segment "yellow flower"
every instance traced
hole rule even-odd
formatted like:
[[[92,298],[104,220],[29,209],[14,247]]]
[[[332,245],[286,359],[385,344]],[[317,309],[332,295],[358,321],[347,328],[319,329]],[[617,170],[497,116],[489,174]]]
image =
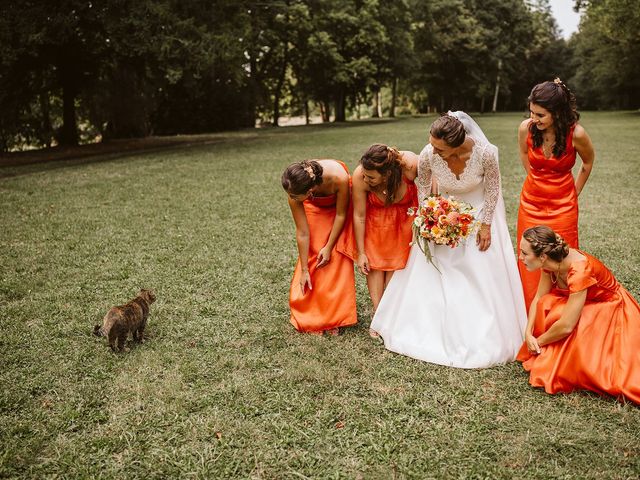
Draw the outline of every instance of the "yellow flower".
[[[431,197],[427,199],[426,206],[431,207],[429,208],[436,209],[439,205],[439,204],[436,198],[432,197]]]

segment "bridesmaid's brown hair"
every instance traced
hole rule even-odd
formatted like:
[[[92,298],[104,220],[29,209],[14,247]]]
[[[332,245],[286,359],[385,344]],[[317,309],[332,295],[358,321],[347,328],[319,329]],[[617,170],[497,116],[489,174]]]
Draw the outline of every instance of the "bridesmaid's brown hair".
[[[382,175],[388,174],[386,183],[385,204],[387,206],[393,203],[395,195],[402,181],[402,168],[399,161],[400,154],[396,148],[381,144],[372,144],[361,158],[360,163],[364,169],[377,171]]]
[[[576,97],[560,79],[556,78],[553,82],[547,81],[534,86],[528,98],[528,104],[533,103],[549,111],[552,115],[554,121],[553,125],[555,133],[555,144],[553,148],[553,153],[556,158],[564,153],[566,148],[567,137],[572,126],[578,121],[580,116],[577,110],[576,101]],[[533,141],[533,147],[538,148],[543,144],[543,134],[532,122],[529,126]]]
[[[313,187],[322,183],[322,179],[323,169],[317,160],[305,160],[289,165],[285,170],[281,178],[282,186],[287,193],[293,195],[302,195],[307,193]]]
[[[554,261],[561,262],[569,253],[569,247],[562,237],[553,231],[550,227],[539,225],[530,228],[524,231],[523,236],[530,244],[534,254],[538,257],[545,254]]]

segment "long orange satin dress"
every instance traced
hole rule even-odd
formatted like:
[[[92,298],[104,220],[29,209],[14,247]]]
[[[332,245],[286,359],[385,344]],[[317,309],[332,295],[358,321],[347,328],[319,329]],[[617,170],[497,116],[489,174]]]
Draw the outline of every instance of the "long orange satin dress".
[[[576,151],[573,145],[573,137],[574,125],[567,136],[565,152],[558,158],[553,155],[549,158],[545,157],[542,147],[534,148],[532,136],[530,130],[527,136],[528,158],[530,165],[530,170],[524,182],[521,193],[517,224],[517,243],[525,230],[536,225],[546,225],[562,236],[569,246],[578,249],[578,199],[572,169],[576,160]],[[518,266],[524,293],[527,312],[537,289],[540,276],[540,271],[529,272],[522,262],[518,262]]]
[[[568,289],[561,289],[554,283],[551,291],[538,301],[533,334],[537,337],[549,329],[560,317],[570,294],[587,289],[587,297],[579,320],[573,331],[568,337],[542,347],[539,355],[530,355],[525,342],[517,357],[530,374],[530,384],[536,387],[543,387],[547,393],[568,392],[577,389],[585,389],[600,393],[605,393],[640,404],[640,307],[637,302],[598,259],[581,251],[586,261],[573,262],[569,270],[567,279]]]
[[[355,291],[355,278],[353,262],[349,257],[339,251],[344,249],[345,233],[349,230],[348,223],[352,221],[352,214],[348,213],[343,229],[332,251],[329,263],[321,268],[316,268],[318,252],[324,247],[329,237],[336,214],[336,194],[325,197],[313,197],[304,201],[303,205],[310,231],[308,265],[313,290],[306,288],[304,295],[301,293],[299,283],[302,271],[299,257],[296,265],[290,288],[289,303],[291,312],[290,321],[297,330],[303,332],[321,331],[338,327],[348,326],[357,323]],[[347,172],[346,164],[340,162]]]
[[[404,268],[408,259],[411,247],[412,235],[412,222],[414,217],[410,216],[407,212],[410,207],[417,207],[418,203],[416,183],[403,176],[402,178],[407,188],[403,198],[397,202],[387,206],[374,192],[367,192],[365,224],[365,252],[369,261],[370,270],[393,271]],[[352,259],[357,260],[357,249],[353,229],[350,229],[345,251]]]

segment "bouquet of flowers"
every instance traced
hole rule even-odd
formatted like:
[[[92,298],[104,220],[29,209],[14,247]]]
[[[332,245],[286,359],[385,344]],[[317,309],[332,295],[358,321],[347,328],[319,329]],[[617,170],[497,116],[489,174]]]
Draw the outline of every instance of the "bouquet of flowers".
[[[413,236],[412,244],[417,244],[425,255],[428,261],[439,271],[433,260],[432,255],[428,247],[428,241],[433,242],[438,245],[447,245],[454,249],[462,241],[474,233],[480,223],[475,219],[473,207],[468,203],[457,200],[453,197],[446,198],[439,195],[431,195],[416,208],[410,208],[407,214],[415,217],[412,224]]]

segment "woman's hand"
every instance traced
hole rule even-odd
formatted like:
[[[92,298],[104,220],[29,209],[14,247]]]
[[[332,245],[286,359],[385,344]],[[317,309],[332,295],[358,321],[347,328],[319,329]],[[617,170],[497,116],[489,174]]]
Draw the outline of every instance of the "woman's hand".
[[[535,337],[531,334],[527,333],[525,337],[525,339],[529,352],[533,354],[540,354],[541,350],[536,337]]]
[[[368,275],[370,269],[369,264],[368,258],[365,253],[358,254],[357,265],[361,273],[365,275]]]
[[[300,283],[300,286],[302,295],[304,295],[305,291],[305,286],[308,286],[309,290],[312,290],[312,285],[309,272],[308,270],[303,270],[301,274],[299,285]]]
[[[491,225],[483,223],[480,228],[477,235],[476,241],[477,247],[478,245],[480,251],[486,251],[490,247],[491,243]]]
[[[317,263],[315,267],[320,268],[328,264],[330,260],[331,256],[331,249],[330,249],[325,245],[319,252],[317,256]]]

